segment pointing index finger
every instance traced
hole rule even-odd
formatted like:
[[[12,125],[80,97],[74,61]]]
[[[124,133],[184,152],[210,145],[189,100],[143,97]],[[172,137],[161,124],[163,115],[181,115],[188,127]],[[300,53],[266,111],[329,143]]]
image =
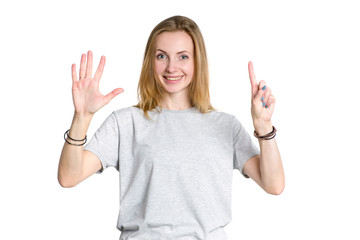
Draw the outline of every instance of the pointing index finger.
[[[254,64],[250,61],[249,60],[248,66],[249,76],[251,84],[252,92],[253,95],[255,95],[258,89],[257,88],[257,83],[254,70],[253,65]]]

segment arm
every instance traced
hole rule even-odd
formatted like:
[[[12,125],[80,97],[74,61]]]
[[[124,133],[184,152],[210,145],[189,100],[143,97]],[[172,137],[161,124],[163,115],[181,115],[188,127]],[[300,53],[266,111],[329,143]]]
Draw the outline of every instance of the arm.
[[[269,194],[278,195],[282,193],[284,189],[285,185],[285,179],[283,167],[279,150],[276,142],[276,138],[269,140],[259,140],[260,150],[260,155],[257,155],[251,158],[245,163],[243,171],[247,175],[251,178],[261,187]],[[260,131],[259,129],[255,131],[261,135],[265,135],[267,133],[271,132],[272,128],[270,125],[269,130]]]
[[[100,161],[97,156],[92,153],[88,151],[83,151],[83,146],[79,146],[71,145],[65,142],[62,151],[60,158],[58,170],[58,181],[62,187],[71,187],[75,186],[82,181],[99,170],[100,170],[102,166]],[[82,116],[75,113],[69,134],[73,139],[83,139],[85,136],[91,121],[92,116]],[[66,139],[70,142],[73,142],[68,138]]]
[[[285,186],[285,177],[280,154],[275,138],[268,140],[259,140],[260,150],[260,155],[257,155],[251,158],[245,163],[243,171],[268,193],[277,195],[281,193]],[[272,131],[272,125],[271,118],[275,105],[275,97],[271,93],[271,89],[265,86],[265,81],[260,81],[259,85],[257,84],[252,64],[252,62],[249,62],[249,74],[252,87],[252,105],[251,109],[254,127],[256,132],[260,135],[265,135]]]
[[[92,77],[92,52],[88,51],[88,59],[85,70],[86,55],[84,53],[81,58],[80,69],[80,81],[77,77],[75,64],[72,65],[72,79],[73,81],[72,92],[75,111],[71,127],[68,135],[74,139],[82,139],[85,137],[92,118],[95,113],[117,95],[124,91],[121,89],[115,89],[104,97],[99,91],[99,81],[101,77],[105,63],[105,56],[101,58],[99,66],[93,78]],[[58,171],[58,180],[60,185],[64,187],[73,187],[88,177],[102,168],[101,163],[97,156],[89,151],[84,151],[82,146],[76,146],[65,142],[62,151],[59,162]],[[68,138],[69,143],[73,142]]]

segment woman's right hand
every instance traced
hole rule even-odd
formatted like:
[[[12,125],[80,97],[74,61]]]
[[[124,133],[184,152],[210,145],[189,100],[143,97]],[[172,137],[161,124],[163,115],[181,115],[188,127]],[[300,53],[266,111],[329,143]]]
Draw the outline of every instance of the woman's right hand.
[[[116,96],[124,91],[121,87],[114,90],[108,94],[104,96],[99,91],[99,82],[102,75],[105,64],[105,56],[101,56],[100,62],[94,77],[92,77],[92,71],[93,55],[91,51],[88,51],[86,63],[86,54],[82,54],[81,58],[79,76],[79,80],[76,72],[76,65],[72,63],[72,82],[73,80],[72,91],[73,101],[75,109],[75,114],[80,115],[92,115],[100,109],[107,104]]]

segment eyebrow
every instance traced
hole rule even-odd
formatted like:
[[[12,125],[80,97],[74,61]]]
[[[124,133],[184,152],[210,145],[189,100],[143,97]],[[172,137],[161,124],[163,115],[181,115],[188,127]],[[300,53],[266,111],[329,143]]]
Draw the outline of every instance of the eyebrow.
[[[181,51],[176,54],[186,53],[185,52],[191,55],[191,53],[185,50]],[[155,50],[158,51],[160,51],[166,53],[166,51],[159,49]]]

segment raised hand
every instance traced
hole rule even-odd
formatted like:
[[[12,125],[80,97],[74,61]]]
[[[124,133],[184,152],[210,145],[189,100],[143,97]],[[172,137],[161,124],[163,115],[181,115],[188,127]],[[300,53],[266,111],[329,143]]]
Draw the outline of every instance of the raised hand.
[[[81,58],[79,76],[78,80],[76,70],[76,65],[72,63],[72,82],[73,80],[72,91],[73,101],[75,109],[75,114],[80,115],[92,115],[105,105],[109,103],[113,98],[124,91],[122,88],[113,89],[115,90],[104,96],[99,91],[99,82],[102,75],[105,64],[105,56],[101,56],[100,62],[94,77],[92,77],[92,73],[93,55],[91,51],[88,51],[87,56],[87,62],[86,59],[86,54],[82,54]]]
[[[271,89],[267,86],[265,81],[261,80],[258,85],[255,75],[252,61],[249,61],[248,68],[251,85],[252,94],[251,95],[251,112],[255,129],[259,129],[260,132],[262,128],[267,129],[272,126],[271,123],[271,119],[274,109],[276,101],[275,97],[271,93]]]

